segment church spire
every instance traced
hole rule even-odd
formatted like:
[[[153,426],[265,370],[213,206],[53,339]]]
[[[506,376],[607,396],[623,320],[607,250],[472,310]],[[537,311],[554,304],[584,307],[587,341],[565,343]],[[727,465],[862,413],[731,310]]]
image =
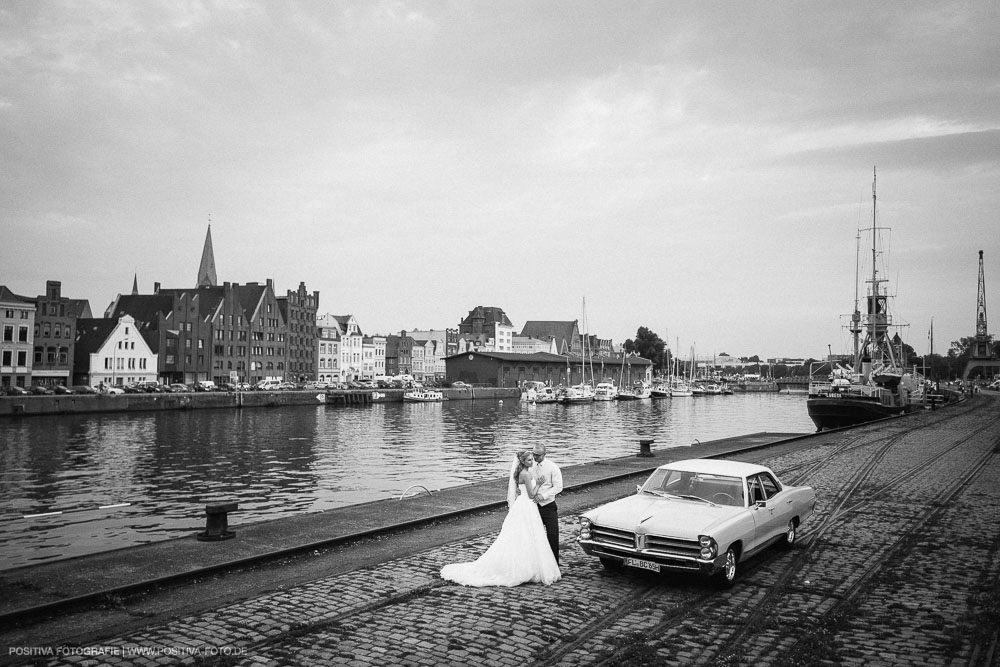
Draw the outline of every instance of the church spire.
[[[211,224],[209,224],[198,274],[197,287],[217,285],[217,279],[211,233]]]
[[[132,291],[132,295],[138,295],[139,293],[137,281],[137,273],[134,274],[134,279]]]

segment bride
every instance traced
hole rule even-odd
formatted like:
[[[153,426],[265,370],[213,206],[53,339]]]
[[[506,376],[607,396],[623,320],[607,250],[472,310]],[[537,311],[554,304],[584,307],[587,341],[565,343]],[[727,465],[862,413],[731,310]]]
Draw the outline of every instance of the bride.
[[[532,473],[533,460],[530,449],[518,453],[512,467],[508,496],[509,512],[495,541],[476,561],[446,565],[441,571],[442,578],[467,586],[514,586],[528,582],[538,582],[548,585],[560,579],[561,575],[558,565],[549,546],[537,506],[533,501],[538,486]]]

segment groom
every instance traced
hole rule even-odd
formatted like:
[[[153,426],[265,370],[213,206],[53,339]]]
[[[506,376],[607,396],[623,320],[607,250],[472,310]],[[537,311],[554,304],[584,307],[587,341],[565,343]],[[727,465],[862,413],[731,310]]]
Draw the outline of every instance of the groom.
[[[555,500],[556,496],[563,491],[563,482],[561,472],[556,464],[546,459],[546,446],[540,443],[534,446],[533,455],[536,464],[535,473],[539,487],[534,500],[538,505],[540,515],[545,528],[549,544],[557,563],[559,562],[559,541],[558,510]]]

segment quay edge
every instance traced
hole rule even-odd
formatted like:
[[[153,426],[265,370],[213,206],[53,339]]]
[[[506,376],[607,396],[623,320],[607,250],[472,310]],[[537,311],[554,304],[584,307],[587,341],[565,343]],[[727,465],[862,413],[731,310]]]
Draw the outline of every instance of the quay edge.
[[[209,392],[101,395],[83,394],[13,397],[0,397],[0,418],[39,415],[81,414],[202,409],[231,409],[315,405],[339,406],[402,402],[404,392],[400,389],[374,389],[376,390],[287,391]],[[441,389],[448,400],[518,400],[520,395],[516,388],[475,387],[460,389]]]

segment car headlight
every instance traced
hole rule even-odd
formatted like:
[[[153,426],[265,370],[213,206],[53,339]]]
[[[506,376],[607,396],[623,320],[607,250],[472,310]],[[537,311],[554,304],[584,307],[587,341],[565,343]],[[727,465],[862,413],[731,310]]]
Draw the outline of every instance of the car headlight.
[[[592,535],[591,530],[592,523],[590,519],[586,517],[581,516],[579,519],[580,527],[580,539],[591,539]]]
[[[715,558],[718,553],[718,546],[715,540],[711,536],[703,535],[699,535],[699,543],[701,548],[700,553],[700,557],[704,560],[711,560]]]

